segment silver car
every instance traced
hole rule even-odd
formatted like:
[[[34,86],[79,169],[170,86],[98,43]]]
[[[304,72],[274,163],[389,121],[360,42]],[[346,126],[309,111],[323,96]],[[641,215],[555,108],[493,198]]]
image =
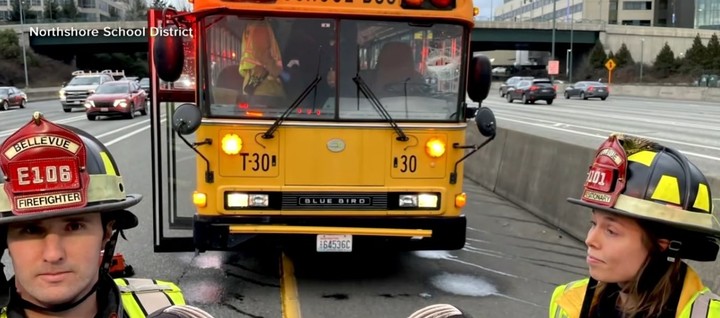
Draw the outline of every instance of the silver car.
[[[573,85],[566,87],[564,94],[565,98],[569,99],[574,96],[577,96],[586,101],[589,98],[599,98],[602,100],[606,100],[609,96],[609,90],[607,86],[603,83],[595,81],[582,81],[576,83]]]

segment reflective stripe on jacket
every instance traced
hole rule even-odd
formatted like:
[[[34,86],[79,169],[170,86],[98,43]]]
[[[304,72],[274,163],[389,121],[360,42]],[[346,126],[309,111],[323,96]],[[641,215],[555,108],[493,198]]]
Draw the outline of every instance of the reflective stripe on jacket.
[[[720,296],[711,292],[709,288],[705,287],[697,273],[688,266],[677,310],[678,314],[675,318],[720,318]],[[575,281],[556,287],[551,298],[549,310],[549,318],[579,318],[589,278]]]
[[[180,288],[175,284],[171,282],[150,279],[130,278],[118,278],[113,280],[120,292],[120,302],[122,305],[124,314],[123,317],[136,318],[144,318],[156,311],[172,305],[185,305],[185,301]],[[7,318],[7,308],[2,308],[0,314],[0,318]]]

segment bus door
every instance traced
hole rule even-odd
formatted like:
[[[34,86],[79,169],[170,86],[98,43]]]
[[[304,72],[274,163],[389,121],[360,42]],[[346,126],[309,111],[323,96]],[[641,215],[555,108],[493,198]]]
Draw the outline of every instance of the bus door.
[[[185,48],[185,65],[180,77],[176,82],[168,83],[158,79],[153,51],[156,38],[148,31],[149,51],[148,57],[151,87],[151,132],[153,184],[153,239],[155,252],[171,252],[194,251],[192,236],[192,221],[195,210],[192,200],[192,195],[196,182],[196,155],[188,145],[173,131],[171,122],[174,111],[182,103],[195,103],[196,95],[196,79],[194,58],[193,39],[190,35],[184,36]],[[155,30],[171,27],[174,21],[162,18],[162,10],[150,9],[148,13],[148,30]],[[195,139],[194,134],[185,136],[188,142],[193,143]],[[171,10],[166,10],[166,16],[177,14]],[[175,26],[179,28],[188,28],[185,26]]]

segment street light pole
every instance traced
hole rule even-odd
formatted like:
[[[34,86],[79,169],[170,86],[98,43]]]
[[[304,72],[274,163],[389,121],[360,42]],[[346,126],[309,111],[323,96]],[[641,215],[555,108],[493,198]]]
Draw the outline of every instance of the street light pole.
[[[24,28],[22,27],[24,23],[24,12],[23,8],[24,4],[24,0],[18,0],[18,1],[20,5],[20,13],[21,31],[22,29],[20,38],[23,42],[22,46],[23,52],[23,60],[25,76],[25,88],[26,90],[29,86],[28,73],[27,66],[26,49],[25,45],[26,46],[24,38]]]
[[[574,28],[574,0],[571,1],[570,14],[570,22],[571,26],[570,41],[570,50],[569,60],[565,63],[568,63],[569,67],[568,76],[568,80],[571,84],[572,82],[572,76],[573,60],[573,56]]]
[[[553,1],[552,24],[552,34],[551,55],[551,60],[555,60],[555,51],[556,31],[556,4],[557,0],[551,0]],[[551,80],[555,81],[554,80],[554,76],[551,76]]]
[[[641,46],[640,65],[640,77],[639,81],[642,82],[643,78],[643,71],[644,63],[643,59],[644,53],[644,44],[645,40],[643,37],[641,40]]]

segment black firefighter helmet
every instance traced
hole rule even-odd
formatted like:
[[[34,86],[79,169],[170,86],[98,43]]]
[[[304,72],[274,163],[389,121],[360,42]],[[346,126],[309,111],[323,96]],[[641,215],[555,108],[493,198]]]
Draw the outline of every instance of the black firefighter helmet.
[[[568,198],[569,202],[600,210],[636,218],[653,229],[653,233],[659,237],[671,240],[671,247],[679,258],[701,261],[712,261],[716,259],[720,237],[720,224],[714,212],[710,187],[704,174],[682,154],[676,150],[642,138],[617,134],[612,134],[599,148],[587,175],[582,194],[580,199]]]

